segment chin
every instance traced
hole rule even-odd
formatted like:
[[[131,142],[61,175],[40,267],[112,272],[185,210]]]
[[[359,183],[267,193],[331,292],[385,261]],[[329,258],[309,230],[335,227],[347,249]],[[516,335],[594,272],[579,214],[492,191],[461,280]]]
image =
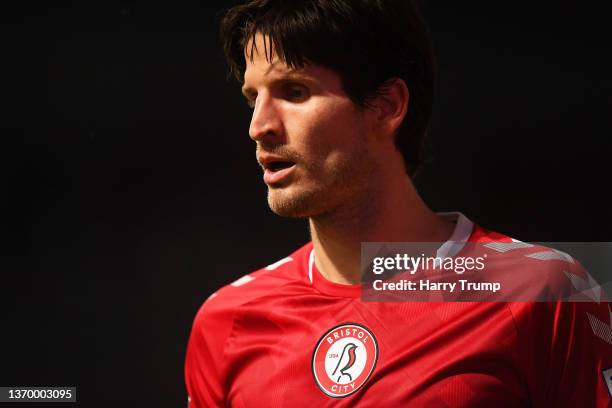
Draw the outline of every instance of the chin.
[[[268,188],[268,203],[271,210],[276,214],[283,217],[300,218],[314,217],[324,212],[321,204],[326,201],[317,197],[316,192],[296,192],[289,189],[272,189]]]

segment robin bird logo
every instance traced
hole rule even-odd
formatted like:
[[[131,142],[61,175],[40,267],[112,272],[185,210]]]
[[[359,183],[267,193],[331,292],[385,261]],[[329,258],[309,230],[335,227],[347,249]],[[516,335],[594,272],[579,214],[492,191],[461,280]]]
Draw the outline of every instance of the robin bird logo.
[[[338,372],[338,368],[342,366],[342,367],[339,371],[340,375],[337,380],[337,382],[340,382],[343,376],[348,376],[350,382],[352,380],[352,376],[348,373],[344,372],[351,368],[354,364],[356,360],[356,352],[357,346],[353,343],[348,343],[344,347],[339,359],[338,363],[332,374],[333,376]]]
[[[337,398],[342,398],[359,391],[368,380],[373,372],[378,358],[378,345],[373,333],[366,327],[360,324],[347,322],[333,327],[328,330],[319,339],[312,354],[312,372],[314,379],[320,390],[330,397]]]

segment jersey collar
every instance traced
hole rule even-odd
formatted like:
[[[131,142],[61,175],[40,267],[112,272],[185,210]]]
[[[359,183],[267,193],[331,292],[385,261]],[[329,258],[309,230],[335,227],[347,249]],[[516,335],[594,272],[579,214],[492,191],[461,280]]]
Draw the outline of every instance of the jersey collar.
[[[320,292],[332,296],[340,297],[357,298],[361,296],[361,285],[342,284],[331,282],[322,275],[315,265],[315,253],[311,243],[308,259],[308,279],[311,285]],[[469,239],[474,229],[474,223],[460,212],[442,212],[437,214],[453,221],[456,225],[450,237],[437,251],[437,256],[442,257],[451,257],[458,253]]]

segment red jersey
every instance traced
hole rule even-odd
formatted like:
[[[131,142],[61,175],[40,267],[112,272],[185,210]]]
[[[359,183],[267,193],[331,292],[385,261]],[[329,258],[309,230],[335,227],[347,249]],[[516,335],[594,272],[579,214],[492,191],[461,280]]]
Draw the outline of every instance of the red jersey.
[[[314,265],[313,246],[309,243],[286,258],[248,275],[221,289],[206,300],[195,319],[187,351],[185,371],[190,408],[215,407],[402,407],[611,407],[612,375],[612,314],[608,303],[530,302],[363,302],[360,296],[361,286],[336,284],[325,279]],[[450,241],[492,242],[513,242],[510,238],[475,225],[458,213],[457,226]]]

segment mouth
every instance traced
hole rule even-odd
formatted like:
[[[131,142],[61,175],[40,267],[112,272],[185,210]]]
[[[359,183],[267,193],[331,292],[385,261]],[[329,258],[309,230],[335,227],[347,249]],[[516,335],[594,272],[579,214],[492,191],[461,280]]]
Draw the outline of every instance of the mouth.
[[[272,161],[265,164],[264,165],[264,170],[268,170],[272,172],[276,172],[290,167],[294,165],[295,163],[288,161],[282,161],[278,160],[280,161]]]
[[[273,159],[268,158],[261,161],[261,164],[264,169],[264,173],[263,177],[264,181],[267,185],[271,185],[276,184],[288,178],[294,170],[296,166],[295,162],[275,158]]]

